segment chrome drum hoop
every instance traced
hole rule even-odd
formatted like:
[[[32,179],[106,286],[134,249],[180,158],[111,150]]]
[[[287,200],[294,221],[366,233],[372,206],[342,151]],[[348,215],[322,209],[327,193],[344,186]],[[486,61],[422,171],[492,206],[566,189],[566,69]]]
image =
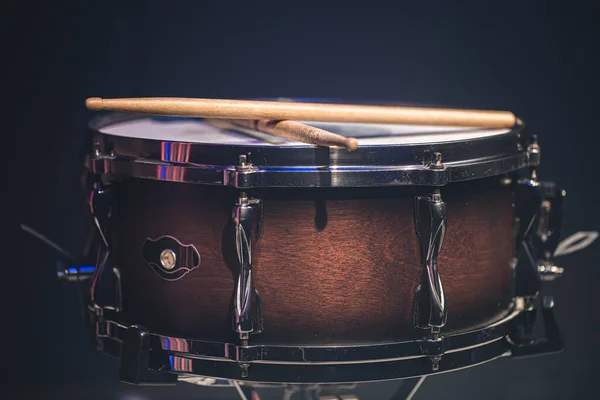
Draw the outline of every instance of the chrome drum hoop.
[[[124,137],[101,133],[99,129],[113,123],[134,120],[140,116],[113,114],[94,120],[91,125],[94,142],[94,153],[88,156],[85,163],[88,169],[97,174],[118,177],[129,177],[202,184],[230,186],[240,188],[277,187],[363,187],[417,185],[442,186],[450,183],[496,176],[539,164],[539,157],[527,150],[532,139],[518,127],[505,134],[460,141],[406,145],[363,145],[353,152],[340,148],[301,146],[255,146],[202,144]],[[165,153],[164,148],[179,149],[173,152],[177,157]],[[245,156],[246,160],[242,165],[239,156]]]
[[[285,346],[257,345],[241,346],[230,343],[208,342],[151,334],[151,369],[163,372],[267,383],[334,383],[361,382],[400,379],[452,371],[477,365],[509,354],[513,346],[508,337],[514,326],[515,320],[525,311],[524,300],[517,298],[509,315],[488,327],[464,333],[442,336],[437,340],[422,340],[366,345],[328,346]],[[96,337],[103,351],[119,359],[124,342],[125,332],[136,327],[124,325],[109,319],[114,316],[107,310],[103,315],[108,319],[95,322],[102,325],[100,329],[96,326]],[[432,369],[432,358],[436,358],[437,368]]]

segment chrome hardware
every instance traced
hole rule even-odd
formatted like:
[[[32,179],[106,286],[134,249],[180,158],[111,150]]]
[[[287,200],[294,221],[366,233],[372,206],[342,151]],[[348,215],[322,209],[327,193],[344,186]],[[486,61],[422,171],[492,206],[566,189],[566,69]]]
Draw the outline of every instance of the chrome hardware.
[[[255,212],[258,211],[256,218],[256,241],[260,236],[262,228],[262,201],[257,199],[250,199],[243,191],[234,207],[232,217],[234,224],[235,241],[239,265],[239,272],[234,297],[234,331],[238,333],[242,344],[247,346],[249,334],[256,334],[262,332],[262,314],[258,292],[253,288],[252,271],[252,226]],[[255,294],[257,307],[256,307],[258,327],[255,329],[252,318],[252,299]]]
[[[421,358],[429,357],[439,351],[439,342],[426,339],[356,345],[311,346],[307,345],[259,345],[241,346],[234,343],[212,342],[166,336],[156,334],[159,338],[160,350],[176,353],[188,353],[207,360],[220,359],[229,363],[234,362],[252,364],[256,363],[328,365],[339,364],[346,364]],[[512,329],[516,320],[525,312],[524,301],[519,299],[506,317],[487,327],[471,331],[444,335],[446,353],[451,354],[463,348],[475,348],[504,338]],[[112,321],[119,316],[113,312],[105,312],[112,336],[118,340],[127,326]]]
[[[429,168],[434,169],[444,169],[445,167],[443,163],[442,162],[442,154],[438,152],[434,152],[433,154],[434,158],[432,162],[429,164]]]
[[[95,307],[101,307],[107,309],[122,310],[122,297],[120,272],[116,266],[109,266],[112,255],[112,247],[110,241],[111,220],[113,213],[113,199],[112,190],[109,185],[106,186],[100,182],[100,177],[96,177],[97,181],[93,183],[89,200],[90,212],[101,241],[98,245],[98,254],[94,273],[91,278],[90,295],[91,304]]]
[[[528,309],[520,316],[521,322],[520,329],[515,330],[509,337],[509,341],[513,343],[514,347],[511,351],[511,355],[516,358],[549,354],[562,351],[563,347],[563,342],[554,312],[554,299],[550,296],[544,296],[541,300],[540,306],[541,310],[544,331],[541,336],[531,336],[537,311],[535,307]],[[532,304],[536,300],[531,300]]]
[[[513,180],[510,176],[503,176],[500,181],[501,185],[506,186],[508,186],[512,184]]]
[[[432,366],[432,371],[438,371],[439,369],[439,364],[442,358],[442,356],[431,356],[430,358]]]
[[[140,385],[173,385],[177,383],[177,375],[155,370],[148,368],[152,361],[150,358],[154,355],[150,352],[151,344],[151,335],[145,328],[137,326],[133,326],[124,331],[121,349],[119,376],[121,382]]]
[[[103,128],[120,122],[137,120],[144,117],[127,114],[113,114],[101,117],[92,122],[92,129],[102,147],[101,157],[96,159],[92,153],[86,160],[87,168],[93,172],[108,175],[111,180],[129,177],[199,184],[220,185],[233,187],[243,190],[262,187],[368,187],[413,185],[439,187],[450,183],[502,175],[534,165],[534,161],[527,151],[527,144],[519,126],[511,128],[505,133],[457,141],[449,141],[408,145],[362,145],[354,151],[349,152],[342,148],[305,146],[252,145],[252,154],[248,153],[249,146],[189,143],[189,156],[182,161],[178,158],[166,157],[162,146],[164,142],[106,134]],[[111,149],[115,149],[115,157],[104,156]],[[436,160],[434,153],[443,154],[443,159]]]
[[[441,249],[445,235],[446,223],[445,203],[442,201],[439,189],[435,189],[431,197],[415,197],[414,211],[415,215],[415,227],[420,250],[423,273],[422,282],[417,291],[415,306],[415,324],[417,328],[430,330],[431,334],[429,341],[429,347],[435,348],[430,357],[432,371],[437,371],[444,351],[444,344],[443,339],[439,337],[440,330],[446,323],[447,313],[445,296],[438,268],[438,255]]]
[[[108,237],[109,225],[110,219],[112,215],[112,192],[109,186],[105,186],[99,182],[93,183],[93,189],[90,194],[89,204],[92,217],[104,245],[107,249],[111,248]]]
[[[540,182],[538,181],[535,169],[533,168],[529,177],[519,181],[515,188],[515,228],[516,262],[514,278],[515,290],[515,295],[520,295],[526,297],[533,297],[537,296],[541,288],[541,281],[535,258],[531,248],[535,249],[535,246],[531,246],[528,239],[535,231],[534,227],[536,222],[538,211],[542,201],[539,189]]]
[[[541,153],[540,152],[540,147],[538,144],[537,139],[537,135],[532,135],[532,140],[531,144],[528,145],[527,149],[527,153],[529,158],[532,165],[538,165],[540,162]]]
[[[243,378],[247,378],[249,374],[249,368],[250,364],[246,363],[242,363],[241,365],[240,363],[241,377]]]
[[[239,157],[238,162],[238,166],[237,164],[236,169],[239,171],[247,171],[251,169],[252,169],[252,164],[248,163],[248,159],[246,154],[241,154]]]
[[[120,271],[114,266],[110,267],[112,254],[108,249],[100,248],[94,274],[91,278],[91,283],[89,292],[91,306],[118,311],[122,310],[122,296]]]
[[[515,200],[517,260],[515,270],[515,294],[524,299],[525,309],[515,330],[509,339],[515,346],[511,354],[516,357],[551,353],[562,350],[562,340],[553,310],[554,300],[550,297],[539,298],[542,281],[554,280],[565,272],[554,263],[554,255],[559,244],[562,221],[562,207],[566,192],[553,183],[538,180],[536,170],[532,169],[529,177],[521,180],[515,189]],[[532,337],[538,309],[541,309],[545,333],[540,337]],[[527,150],[533,149],[533,154],[539,157],[539,147],[535,141]],[[536,308],[536,303],[540,303]]]
[[[114,158],[115,154],[114,149],[110,148],[101,148],[104,146],[99,142],[101,141],[95,141],[93,146],[94,152],[94,157],[99,159],[104,158]]]
[[[540,208],[536,235],[539,239],[539,265],[553,265],[554,254],[560,242],[560,237],[562,226],[563,203],[566,196],[566,191],[559,188],[554,182],[542,182],[540,188],[543,200]]]
[[[554,264],[554,253],[559,243],[562,220],[562,205],[566,192],[551,182],[538,181],[536,170],[532,170],[529,177],[520,181],[516,187],[515,196],[515,213],[517,220],[516,228],[517,262],[515,272],[516,295],[526,297],[537,297],[540,291],[542,280],[552,280],[562,275],[563,269]]]
[[[438,255],[443,243],[446,227],[445,203],[442,201],[439,189],[436,189],[430,197],[423,197],[419,196],[415,198],[415,224],[416,232],[419,242],[423,272],[423,280],[417,298],[416,323],[419,328],[429,329],[432,334],[437,334],[446,322],[447,315],[445,295],[438,269]]]
[[[162,236],[155,239],[147,238],[142,247],[142,255],[147,263],[160,278],[169,281],[176,281],[200,267],[201,257],[195,246],[191,244],[184,244],[177,239],[171,236]]]
[[[102,322],[105,335],[97,339],[104,344],[103,351],[118,358],[122,352],[123,347],[130,344],[124,369],[129,381],[143,381],[143,366],[153,371],[170,372],[187,376],[201,376],[242,381],[280,383],[295,383],[364,382],[417,377],[469,367],[503,356],[510,355],[511,350],[520,346],[507,340],[517,322],[525,312],[523,299],[517,299],[507,317],[482,329],[446,335],[444,339],[446,352],[440,362],[439,357],[439,342],[425,339],[364,345],[305,346],[301,345],[256,345],[244,346],[233,343],[211,342],[165,336],[138,327],[115,322],[120,313],[105,311]],[[431,357],[439,362],[437,371],[431,368]],[[240,368],[232,368],[233,363],[237,364]],[[247,366],[253,366],[251,370],[246,371]]]
[[[95,266],[75,266],[67,267],[62,264],[57,264],[57,277],[69,281],[81,281],[90,279],[93,276],[96,269]]]
[[[541,281],[550,281],[554,280],[559,277],[561,277],[564,272],[564,269],[550,263],[544,262],[538,265],[538,270],[540,274]]]
[[[173,250],[169,249],[166,249],[161,252],[160,257],[161,265],[167,270],[171,270],[175,266],[176,260],[176,256]]]
[[[403,165],[367,166],[358,165],[333,167],[311,166],[302,169],[297,166],[274,166],[264,167],[254,164],[249,170],[241,170],[236,166],[199,166],[152,162],[122,157],[110,160],[104,159],[99,164],[90,159],[87,164],[89,169],[100,174],[107,174],[118,179],[129,177],[166,181],[229,186],[244,190],[263,187],[353,187],[408,186],[412,185],[425,186],[442,186],[450,183],[488,177],[522,169],[530,165],[525,152],[513,156],[479,161],[475,163],[449,163],[447,159],[444,169],[433,169],[423,162]],[[364,160],[370,160],[365,154]],[[372,158],[373,151],[368,151]],[[363,162],[362,158],[356,162]]]

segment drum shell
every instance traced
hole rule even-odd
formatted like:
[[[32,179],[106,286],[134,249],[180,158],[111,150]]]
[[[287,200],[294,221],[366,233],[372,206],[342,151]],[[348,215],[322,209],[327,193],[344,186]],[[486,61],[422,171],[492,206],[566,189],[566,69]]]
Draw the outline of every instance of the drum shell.
[[[426,332],[414,327],[415,295],[422,278],[422,269],[413,217],[414,196],[430,194],[432,187],[391,187],[387,188],[297,188],[255,189],[247,194],[264,201],[262,237],[255,242],[252,256],[254,283],[261,297],[264,332],[251,337],[251,343],[321,345],[357,344],[420,339]],[[120,271],[124,322],[141,325],[156,333],[219,342],[237,340],[232,324],[233,298],[238,266],[231,221],[233,207],[240,192],[232,188],[137,179],[131,178],[114,184],[116,207],[113,237],[117,267]],[[440,189],[446,203],[447,231],[439,258],[439,269],[447,301],[448,319],[442,332],[451,333],[481,328],[500,319],[508,313],[512,299],[513,273],[513,190],[496,177],[450,184]],[[200,267],[176,281],[165,281],[150,268],[141,254],[145,239],[172,235],[184,244],[194,244],[201,257]]]

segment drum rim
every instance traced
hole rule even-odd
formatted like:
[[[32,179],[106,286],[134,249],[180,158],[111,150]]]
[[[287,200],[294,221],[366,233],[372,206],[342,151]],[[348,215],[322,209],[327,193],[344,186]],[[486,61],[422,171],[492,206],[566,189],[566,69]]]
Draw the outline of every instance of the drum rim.
[[[539,164],[539,157],[532,157],[528,149],[532,137],[523,134],[521,126],[510,129],[508,133],[459,141],[420,144],[368,145],[351,152],[346,149],[304,146],[245,146],[234,144],[205,144],[124,137],[100,132],[103,126],[148,117],[144,115],[111,113],[94,119],[89,123],[95,147],[85,160],[86,167],[96,174],[201,184],[231,186],[239,188],[274,187],[362,187],[416,185],[441,186],[449,183],[501,175]],[[240,164],[241,156],[246,156],[247,164]],[[436,161],[436,153],[441,153],[441,163]],[[171,146],[178,151],[170,151]]]
[[[153,366],[163,371],[178,374],[269,383],[334,383],[389,380],[442,373],[473,366],[495,359],[510,352],[511,347],[509,336],[516,320],[525,310],[525,300],[517,297],[505,317],[482,328],[440,337],[437,341],[429,339],[425,333],[423,339],[398,342],[335,346],[285,345],[254,345],[244,346],[228,343],[199,341],[150,333],[151,343],[160,344],[160,348],[153,348],[154,359],[162,365]],[[117,322],[118,314],[105,311],[101,322],[104,326],[103,335],[96,334],[97,340],[101,341],[104,352],[118,358],[123,344],[123,336],[127,329],[137,325],[127,325]],[[366,350],[358,354],[378,354],[388,356],[376,358],[367,357],[336,361],[336,357],[358,348]],[[309,371],[303,380],[294,381],[286,378],[294,373],[294,367]],[[185,361],[191,366],[191,370],[180,370],[173,361],[174,357]],[[250,376],[246,377],[241,375],[239,364],[249,365]],[[286,360],[264,360],[269,354],[282,355]],[[389,357],[390,353],[409,350],[411,354],[401,356]],[[381,368],[380,373],[366,373],[369,365]],[[431,357],[439,357],[439,369],[432,368]],[[200,371],[220,370],[222,375],[211,375]],[[252,374],[252,369],[257,366],[266,373]],[[187,347],[187,352],[181,349],[183,342]],[[171,340],[178,346],[170,346]],[[364,377],[359,379],[355,373]],[[333,371],[339,369],[339,374]]]

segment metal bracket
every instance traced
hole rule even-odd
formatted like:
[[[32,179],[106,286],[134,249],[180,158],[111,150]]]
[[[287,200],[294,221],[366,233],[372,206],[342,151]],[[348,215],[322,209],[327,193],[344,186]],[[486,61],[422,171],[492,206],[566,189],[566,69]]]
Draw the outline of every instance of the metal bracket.
[[[423,271],[422,284],[418,287],[415,305],[415,324],[417,328],[428,329],[431,333],[431,345],[435,350],[430,357],[433,371],[439,369],[439,362],[444,352],[443,347],[443,340],[439,336],[441,328],[446,324],[447,316],[446,300],[441,279],[438,268],[438,255],[441,249],[445,235],[446,223],[445,203],[442,201],[439,189],[436,189],[432,195],[428,197],[416,196],[415,200],[414,213],[416,234],[418,238]]]
[[[112,255],[112,248],[110,241],[111,219],[113,215],[113,195],[110,187],[106,187],[99,182],[94,182],[92,191],[90,193],[89,205],[92,217],[101,241],[98,245],[98,254],[94,273],[91,278],[90,297],[90,301],[93,306],[99,305],[108,309],[122,310],[121,298],[122,300],[120,272],[116,267],[109,268]],[[99,299],[98,286],[111,287],[115,290],[107,290],[105,294],[107,299]]]
[[[555,353],[563,350],[563,342],[554,312],[554,303],[553,298],[549,296],[545,296],[541,301],[541,311],[544,329],[544,334],[541,336],[531,336],[531,332],[535,321],[536,308],[533,307],[520,316],[520,326],[523,331],[516,331],[509,337],[514,347],[511,351],[513,357],[518,358]]]
[[[196,247],[192,244],[185,244],[173,236],[164,235],[155,239],[151,238],[147,238],[142,247],[142,254],[146,262],[153,271],[162,279],[168,281],[176,281],[200,267],[201,257]]]
[[[99,181],[93,184],[93,189],[90,193],[89,203],[91,215],[99,233],[103,243],[107,249],[110,249],[109,238],[108,233],[110,220],[112,216],[112,206],[113,204],[112,191],[109,187],[105,187]]]
[[[112,253],[104,248],[100,248],[95,272],[92,278],[90,288],[90,302],[92,306],[99,306],[106,309],[122,311],[122,295],[120,271],[115,267],[110,268]],[[99,290],[100,286],[104,289]]]
[[[263,331],[261,304],[258,293],[254,288],[252,277],[252,226],[255,212],[257,212],[256,223],[256,241],[260,236],[262,228],[262,201],[258,199],[250,199],[245,192],[241,192],[238,202],[234,206],[232,218],[234,223],[235,241],[239,265],[239,269],[238,278],[234,295],[234,331],[238,333],[241,341],[242,345],[248,345],[249,334],[257,334]],[[252,317],[252,301],[253,293],[256,297],[257,327],[254,326]]]
[[[563,269],[554,264],[554,254],[559,244],[562,222],[562,207],[566,192],[553,182],[539,181],[535,167],[531,167],[530,176],[518,182],[515,188],[516,240],[515,295],[523,298],[527,309],[521,316],[509,341],[515,346],[511,353],[515,357],[521,357],[558,352],[562,350],[562,340],[554,313],[552,297],[546,296],[539,298],[542,281],[553,280],[562,275]],[[540,148],[534,135],[531,142],[527,147],[527,152],[533,166],[540,163]],[[532,336],[538,310],[534,304],[539,301],[545,333],[539,337]]]
[[[438,189],[429,197],[423,197],[419,196],[415,198],[415,222],[416,232],[419,242],[423,272],[423,282],[419,294],[417,314],[417,327],[428,329],[434,334],[439,332],[446,322],[447,314],[445,296],[438,268],[438,255],[442,246],[445,234],[446,224],[445,204],[442,200]]]
[[[71,282],[83,281],[88,280],[93,277],[95,272],[96,268],[95,266],[70,266],[68,267],[61,263],[57,265],[57,277],[64,280]]]
[[[121,348],[119,376],[121,382],[139,385],[175,385],[177,382],[177,375],[150,369],[150,360],[152,355],[150,342],[151,336],[149,332],[144,328],[139,326],[132,326],[125,331]]]
[[[100,252],[105,253],[109,252],[109,244],[108,237],[109,221],[112,214],[112,195],[110,189],[106,189],[98,182],[93,182],[91,186],[88,203],[94,224],[102,242]],[[76,265],[66,266],[61,263],[57,264],[57,277],[71,282],[92,279],[101,272],[100,260],[104,258],[104,254],[98,256],[95,266],[89,265]],[[92,231],[92,236],[89,240],[94,240],[95,238]],[[86,264],[95,260],[85,260]]]
[[[536,173],[534,169],[528,179],[520,181],[515,190],[515,211],[517,232],[516,236],[517,258],[515,281],[515,295],[527,298],[537,297],[541,289],[541,282],[545,280],[552,280],[562,275],[563,269],[555,265],[553,255],[559,243],[562,224],[562,206],[566,193],[553,182],[544,182],[537,179]]]
[[[553,280],[562,275],[563,269],[554,265],[554,254],[560,242],[563,214],[563,203],[566,196],[566,191],[560,188],[554,182],[542,182],[540,188],[542,191],[542,201],[540,209],[536,237],[539,238],[539,255],[537,259],[538,270],[542,280]]]
[[[527,146],[527,153],[530,163],[530,165],[535,166],[539,165],[539,164],[541,160],[541,153],[539,143],[538,145],[537,135],[533,134],[529,139],[531,140],[529,144]]]

